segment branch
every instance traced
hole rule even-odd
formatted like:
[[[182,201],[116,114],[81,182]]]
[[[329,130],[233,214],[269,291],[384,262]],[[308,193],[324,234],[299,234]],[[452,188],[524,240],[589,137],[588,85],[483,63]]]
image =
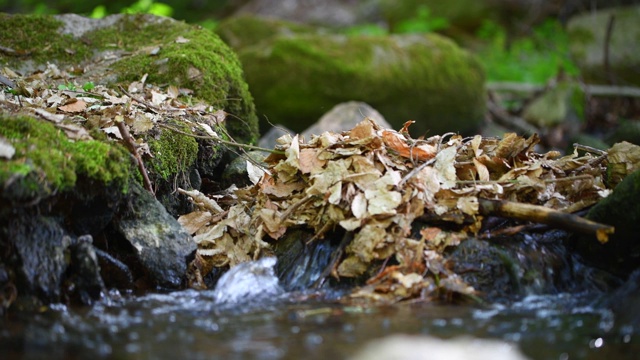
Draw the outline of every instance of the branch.
[[[137,150],[136,145],[129,132],[126,126],[122,120],[118,121],[116,120],[115,122],[122,136],[125,145],[129,151],[135,158],[140,172],[143,178],[143,182],[146,190],[155,195],[147,172],[143,162]]]
[[[519,220],[529,221],[546,224],[553,227],[575,232],[590,234],[595,234],[598,239],[602,244],[608,242],[608,235],[614,233],[614,227],[607,225],[591,221],[575,215],[548,208],[543,206],[499,200],[492,200],[479,198],[479,212],[483,215],[491,215],[504,217]]]
[[[238,143],[224,140],[218,137],[208,136],[193,134],[188,133],[172,127],[161,123],[158,123],[157,125],[180,134],[193,137],[194,138],[204,139],[208,140],[212,140],[222,144],[243,148],[248,149],[263,151],[276,154],[284,154],[284,152],[279,150],[269,149],[251,145]]]
[[[626,86],[589,85],[588,85],[582,85],[585,92],[592,96],[633,97],[640,97],[640,88],[636,87]],[[489,90],[499,92],[513,92],[532,93],[541,91],[546,87],[543,85],[539,85],[527,83],[507,82],[494,82],[486,84],[486,88]]]

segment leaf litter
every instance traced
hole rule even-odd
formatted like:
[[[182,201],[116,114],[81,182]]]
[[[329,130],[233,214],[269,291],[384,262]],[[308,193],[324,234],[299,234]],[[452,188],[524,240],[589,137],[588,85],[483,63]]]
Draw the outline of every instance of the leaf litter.
[[[497,215],[552,224],[567,221],[580,231],[593,233],[604,243],[613,231],[612,227],[591,222],[571,214],[594,204],[609,194],[613,184],[607,183],[606,162],[598,161],[599,154],[573,152],[565,157],[555,151],[539,154],[534,151],[539,139],[536,134],[526,139],[510,132],[500,139],[477,136],[466,138],[453,134],[413,140],[404,127],[400,132],[382,128],[367,117],[351,130],[339,133],[327,132],[313,137],[307,143],[298,136],[285,135],[278,140],[275,150],[265,161],[269,167],[253,185],[230,192],[234,200],[222,218],[212,215],[213,220],[193,231],[199,244],[197,260],[191,266],[222,267],[257,258],[295,227],[305,227],[315,232],[310,241],[327,241],[340,230],[350,235],[339,260],[334,263],[330,272],[334,277],[366,279],[365,285],[354,290],[349,299],[389,303],[412,299],[430,299],[457,294],[474,297],[475,290],[454,273],[443,255],[444,250],[478,234],[486,215]],[[607,154],[614,159],[622,155],[620,170],[623,177],[638,167],[640,147],[626,143]],[[201,205],[198,214],[211,209]],[[193,287],[205,286],[196,282]]]
[[[425,299],[454,294],[474,296],[475,291],[453,272],[442,252],[479,233],[485,216],[494,215],[553,224],[565,221],[574,222],[575,229],[593,233],[604,243],[613,229],[605,225],[591,223],[570,214],[594,204],[609,194],[626,175],[640,168],[640,147],[625,142],[614,145],[608,152],[592,150],[580,155],[577,150],[565,156],[553,151],[538,155],[534,150],[539,140],[536,134],[526,139],[510,132],[502,138],[464,137],[453,134],[433,136],[427,139],[413,139],[408,134],[409,121],[400,131],[380,128],[373,120],[366,118],[351,130],[339,133],[327,132],[313,137],[307,142],[297,136],[286,135],[280,138],[264,170],[246,162],[253,185],[243,188],[230,188],[224,195],[208,196],[196,190],[178,190],[191,197],[198,210],[179,218],[179,222],[191,233],[198,244],[196,259],[190,264],[190,286],[204,289],[203,277],[215,267],[235,266],[270,252],[273,244],[295,227],[305,227],[315,232],[310,241],[326,241],[340,229],[348,234],[340,256],[329,271],[334,277],[366,279],[365,284],[352,292],[350,299],[390,303],[410,299]],[[225,113],[206,104],[186,105],[178,97],[191,91],[170,86],[164,89],[146,83],[146,76],[119,91],[92,84],[89,91],[68,90],[83,87],[71,82],[73,77],[50,63],[46,70],[23,77],[5,67],[0,73],[10,91],[0,91],[1,106],[15,112],[30,112],[54,124],[72,140],[80,141],[92,138],[85,128],[98,128],[116,141],[123,141],[117,123],[123,123],[139,155],[153,156],[142,136],[162,124],[165,118],[177,118],[214,139],[218,139],[219,124],[225,120]],[[0,139],[0,157],[11,159],[13,147],[4,139]],[[51,81],[65,81],[56,88]]]

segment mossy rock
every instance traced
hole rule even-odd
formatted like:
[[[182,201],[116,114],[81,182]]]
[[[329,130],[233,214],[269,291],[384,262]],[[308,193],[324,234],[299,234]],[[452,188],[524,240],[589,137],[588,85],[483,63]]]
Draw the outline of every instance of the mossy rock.
[[[640,55],[637,49],[637,45],[640,40],[640,27],[638,20],[640,13],[640,6],[627,6],[586,13],[572,18],[567,25],[567,30],[569,35],[571,55],[581,70],[582,75],[586,81],[596,83],[608,83],[612,81],[619,85],[640,85],[640,75],[638,71],[640,64]],[[608,48],[609,71],[608,73],[604,63],[605,56],[604,52],[609,22],[613,16],[613,21]]]
[[[278,36],[294,36],[304,34],[318,34],[329,33],[325,30],[308,25],[281,20],[273,18],[258,18],[254,16],[246,15],[241,15],[223,20],[215,30],[222,40],[234,49],[241,49]]]
[[[350,36],[308,33],[297,34],[280,30],[273,37],[262,36],[254,41],[242,40],[236,50],[245,68],[246,77],[253,91],[258,112],[271,122],[281,124],[295,131],[302,131],[335,105],[342,102],[354,100],[366,102],[379,111],[394,127],[399,128],[408,120],[416,120],[411,129],[413,136],[451,132],[473,133],[482,119],[485,110],[484,71],[476,58],[446,38],[433,34],[378,36]],[[227,39],[233,37],[244,39],[243,27],[234,27],[232,19],[220,26],[219,32]],[[264,21],[255,17],[256,27]]]
[[[73,80],[80,84],[88,81],[109,86],[124,85],[139,80],[148,73],[147,83],[158,85],[172,85],[193,90],[196,97],[233,115],[226,118],[227,131],[238,141],[252,143],[258,139],[257,119],[253,101],[243,77],[242,69],[233,51],[209,30],[167,18],[148,15],[114,15],[101,19],[90,19],[71,14],[54,16],[36,15],[16,15],[0,14],[0,25],[5,51],[0,52],[0,62],[15,71],[26,73],[45,68],[48,63],[54,63],[74,76]]]
[[[640,243],[637,238],[640,231],[640,190],[640,169],[629,175],[615,187],[613,193],[594,206],[587,215],[588,219],[615,227],[615,233],[610,237],[608,242],[604,244],[599,243],[594,236],[582,236],[576,241],[575,245],[579,253],[589,261],[595,265],[615,274],[626,276],[639,267],[640,263]]]
[[[71,141],[63,131],[46,121],[23,115],[11,115],[0,112],[0,137],[16,150],[11,159],[0,159],[0,183],[2,187],[0,194],[1,203],[0,215],[12,204],[23,204],[59,193],[72,190],[80,181],[89,183],[82,186],[107,187],[118,188],[124,194],[128,189],[129,179],[135,168],[133,162],[125,160],[130,159],[129,153],[122,146],[109,144],[96,140],[87,140]]]

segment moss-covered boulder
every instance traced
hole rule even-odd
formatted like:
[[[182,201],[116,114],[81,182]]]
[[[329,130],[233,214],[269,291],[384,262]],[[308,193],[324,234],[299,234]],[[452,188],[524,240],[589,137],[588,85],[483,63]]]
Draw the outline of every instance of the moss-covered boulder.
[[[599,242],[593,237],[582,236],[575,244],[578,251],[591,263],[615,274],[626,276],[640,267],[640,242],[637,237],[640,232],[640,205],[638,201],[640,197],[640,170],[636,170],[617,185],[612,194],[598,203],[589,211],[587,218],[594,221],[614,226],[615,232],[608,242],[603,244]]]
[[[14,211],[14,207],[19,206],[63,192],[73,190],[78,185],[84,188],[97,187],[112,187],[123,194],[127,192],[128,182],[135,168],[129,157],[128,153],[124,147],[111,145],[97,140],[75,141],[70,140],[61,129],[46,121],[23,115],[13,115],[0,111],[0,139],[15,150],[11,159],[0,159],[0,183],[2,187],[0,194],[0,217],[7,216]]]
[[[640,75],[638,71],[640,64],[640,55],[637,49],[637,45],[640,40],[640,27],[638,20],[640,13],[640,6],[628,6],[586,13],[573,17],[567,25],[567,29],[570,39],[570,48],[572,55],[580,69],[585,80],[596,83],[606,83],[613,82],[619,85],[640,85]],[[610,21],[612,21],[609,41],[606,40]],[[609,60],[609,70],[605,65],[605,57]],[[609,54],[605,56],[605,48]]]
[[[0,53],[0,63],[19,73],[30,73],[37,69],[45,69],[48,63],[53,63],[73,74],[77,83],[92,81],[97,84],[109,84],[113,86],[141,80],[147,73],[146,82],[158,85],[171,85],[191,91],[198,98],[232,115],[227,118],[226,126],[233,137],[242,142],[256,142],[258,137],[257,122],[252,98],[243,77],[242,69],[233,51],[209,30],[167,18],[148,15],[114,15],[101,19],[90,19],[71,14],[54,16],[0,14],[0,28],[3,49]]]
[[[246,77],[254,95],[258,113],[268,118],[270,122],[282,124],[295,131],[301,131],[313,123],[324,113],[340,102],[355,100],[366,102],[379,111],[394,127],[399,128],[408,120],[416,120],[411,130],[414,135],[431,134],[447,132],[473,132],[483,117],[485,104],[483,68],[475,58],[448,39],[434,34],[378,36],[352,36],[321,34],[305,29],[296,33],[297,26],[288,28],[284,22],[244,17],[229,20],[220,24],[218,32],[237,52],[244,66]]]

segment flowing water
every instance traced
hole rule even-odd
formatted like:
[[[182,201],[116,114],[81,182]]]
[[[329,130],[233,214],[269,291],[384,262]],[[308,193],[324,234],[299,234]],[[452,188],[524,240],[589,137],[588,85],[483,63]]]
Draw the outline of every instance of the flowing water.
[[[632,327],[619,325],[611,311],[592,307],[597,294],[584,293],[580,294],[530,295],[514,303],[479,306],[448,306],[419,303],[370,308],[342,305],[335,301],[337,293],[268,293],[266,297],[247,292],[253,298],[230,302],[219,302],[219,292],[187,290],[165,294],[151,294],[143,296],[124,296],[114,293],[89,308],[71,309],[63,305],[53,305],[36,315],[11,313],[0,322],[0,347],[3,359],[73,359],[77,358],[158,359],[171,358],[194,359],[347,359],[376,340],[395,334],[416,334],[438,338],[445,344],[460,336],[500,340],[532,359],[632,359],[640,349],[638,334]]]

